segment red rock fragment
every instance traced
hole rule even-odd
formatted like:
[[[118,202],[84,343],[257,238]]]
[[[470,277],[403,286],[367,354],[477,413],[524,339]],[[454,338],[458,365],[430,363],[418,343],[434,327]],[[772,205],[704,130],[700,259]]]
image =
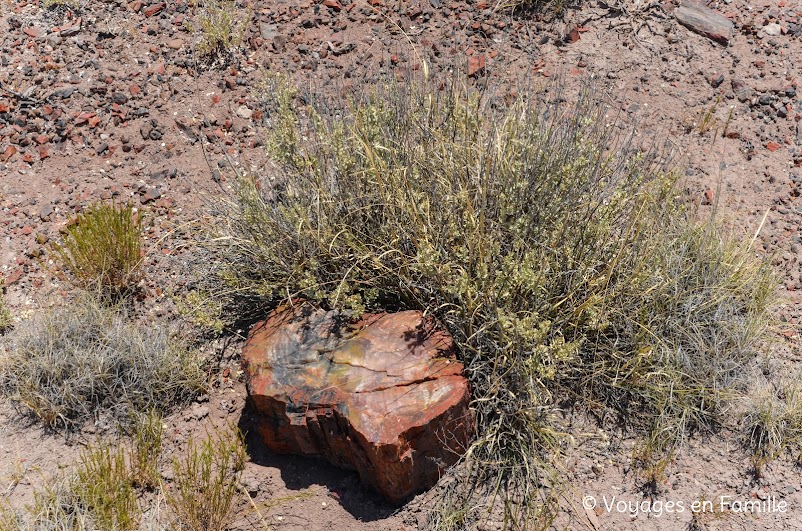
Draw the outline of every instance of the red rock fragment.
[[[96,117],[96,113],[92,112],[84,112],[77,115],[75,121],[75,125],[82,125],[89,122],[92,118]]]
[[[324,0],[323,5],[334,10],[334,11],[338,11],[338,12],[342,10],[342,5],[336,0]]]
[[[479,55],[477,56],[469,57],[468,64],[468,69],[467,73],[469,77],[476,76],[484,72],[486,64],[486,59],[485,55]]]
[[[24,272],[22,268],[18,267],[10,273],[8,275],[5,280],[5,285],[11,285],[17,282],[22,276]]]
[[[580,33],[575,25],[568,29],[562,40],[567,43],[574,43],[580,40]]]
[[[9,145],[4,151],[2,155],[0,155],[0,160],[2,160],[2,162],[7,162],[13,155],[17,153],[17,149],[14,145]]]
[[[766,144],[766,148],[771,152],[774,152],[780,149],[781,145],[775,142],[771,141]]]
[[[151,17],[156,14],[163,10],[166,6],[164,2],[150,6],[144,10],[145,17]]]
[[[467,447],[472,424],[468,408],[469,394],[468,382],[462,375],[463,367],[453,356],[453,342],[450,336],[419,312],[408,311],[391,314],[367,314],[351,325],[342,314],[317,309],[302,302],[291,308],[280,308],[252,329],[243,351],[243,362],[250,402],[257,414],[257,432],[268,448],[275,452],[324,457],[337,466],[356,470],[364,482],[374,487],[393,503],[401,503],[410,496],[434,486],[446,467],[454,463]]]
[[[35,39],[41,37],[45,34],[45,30],[41,28],[35,27],[28,27],[22,31],[28,36]]]

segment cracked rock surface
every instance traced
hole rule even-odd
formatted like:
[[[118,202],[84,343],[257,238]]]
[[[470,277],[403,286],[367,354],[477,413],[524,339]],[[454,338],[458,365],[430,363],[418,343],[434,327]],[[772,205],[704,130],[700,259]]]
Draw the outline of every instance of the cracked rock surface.
[[[257,417],[259,436],[274,452],[322,456],[337,466],[356,470],[363,482],[373,487],[393,503],[402,503],[412,495],[432,487],[438,480],[444,468],[454,463],[467,447],[471,430],[468,381],[462,376],[463,365],[455,360],[452,338],[416,311],[364,315],[354,323],[338,312],[316,309],[306,303],[290,308],[280,308],[252,329],[242,353],[250,402]]]

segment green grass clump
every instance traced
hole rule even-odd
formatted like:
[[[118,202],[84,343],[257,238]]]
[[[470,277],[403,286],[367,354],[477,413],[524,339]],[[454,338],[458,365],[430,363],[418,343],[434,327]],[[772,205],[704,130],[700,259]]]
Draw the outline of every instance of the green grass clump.
[[[137,492],[132,484],[126,450],[120,446],[112,446],[106,442],[90,448],[82,454],[80,463],[73,479],[70,490],[84,511],[90,515],[94,525],[99,529],[130,530],[138,527],[138,513]]]
[[[155,489],[159,483],[158,459],[161,453],[163,432],[164,428],[161,414],[155,410],[145,414],[136,414],[133,419],[135,428],[132,434],[132,442],[129,454],[130,479],[134,487],[142,489]]]
[[[87,447],[81,455],[80,462],[63,476],[34,492],[34,503],[23,508],[14,508],[0,500],[0,531],[34,531],[47,530],[80,531],[100,530],[121,531],[136,529],[186,529],[194,531],[221,531],[228,528],[239,487],[239,481],[247,456],[242,436],[238,430],[215,430],[213,435],[200,443],[190,442],[186,455],[173,461],[174,483],[167,488],[158,471],[163,429],[161,418],[157,413],[142,414],[136,419],[130,441],[119,443],[98,442]],[[151,514],[145,523],[145,507],[140,505],[149,498],[143,494],[154,490],[167,501],[172,513]]]
[[[174,482],[173,489],[167,493],[167,501],[173,511],[178,528],[194,531],[223,531],[230,522],[231,511],[238,491],[239,479],[248,456],[240,433],[218,432],[199,444],[192,439],[183,458],[175,460],[173,464]]]
[[[154,466],[161,450],[162,419],[154,413],[136,418],[130,446],[100,442],[89,446],[82,452],[79,463],[66,475],[53,482],[43,489],[34,492],[34,503],[18,511],[7,504],[0,506],[0,531],[41,530],[45,529],[70,531],[99,530],[125,531],[139,528],[142,514],[138,499],[144,486],[141,482],[143,463],[147,464],[151,485],[158,485],[158,473]]]
[[[89,419],[105,414],[126,423],[132,412],[154,410],[162,413],[187,402],[206,386],[206,377],[199,357],[170,336],[164,328],[152,325],[140,325],[130,321],[123,310],[108,307],[86,296],[74,304],[58,309],[42,312],[7,335],[0,351],[0,391],[50,427],[72,428]]]
[[[725,422],[728,400],[742,392],[768,322],[767,311],[776,281],[767,264],[754,258],[749,242],[741,245],[721,231],[713,221],[696,222],[677,197],[672,176],[654,153],[634,144],[605,119],[607,110],[591,90],[583,90],[572,104],[562,104],[559,89],[504,105],[496,98],[474,94],[458,84],[423,81],[367,90],[350,102],[327,101],[302,106],[289,84],[277,82],[268,111],[272,133],[267,144],[279,170],[268,179],[242,178],[235,199],[222,210],[211,244],[220,257],[205,288],[230,308],[232,318],[259,317],[283,298],[302,297],[328,307],[354,310],[419,309],[435,314],[454,336],[471,382],[479,431],[467,457],[473,480],[503,495],[506,524],[530,528],[542,509],[537,492],[544,461],[559,454],[561,434],[553,415],[560,405],[571,404],[603,416],[614,415],[625,425],[648,437],[652,448],[665,453],[695,430],[713,429]],[[473,520],[482,511],[476,507],[459,518]]]
[[[67,278],[79,287],[112,298],[118,298],[132,292],[141,278],[142,250],[141,218],[131,206],[118,207],[105,203],[97,203],[77,217],[75,224],[68,228],[61,244],[56,243],[52,245],[53,257],[58,272],[67,272]]]
[[[241,45],[250,16],[250,10],[245,10],[245,16],[232,0],[204,0],[203,6],[199,11],[197,17],[197,27],[190,28],[200,33],[200,37],[195,48],[201,55],[210,58],[217,58],[226,56]]]

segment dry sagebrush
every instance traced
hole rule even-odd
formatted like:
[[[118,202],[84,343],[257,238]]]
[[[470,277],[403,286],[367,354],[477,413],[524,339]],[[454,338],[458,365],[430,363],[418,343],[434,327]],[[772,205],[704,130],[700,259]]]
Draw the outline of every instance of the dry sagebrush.
[[[506,104],[453,83],[412,82],[365,90],[350,101],[316,101],[303,107],[294,89],[277,77],[270,79],[266,107],[272,124],[268,145],[278,169],[266,179],[243,177],[232,202],[221,206],[209,244],[219,260],[203,287],[230,310],[229,318],[257,317],[281,299],[301,296],[326,306],[356,310],[414,308],[434,313],[454,335],[474,391],[478,434],[465,459],[471,465],[467,481],[445,498],[433,525],[444,528],[468,527],[481,513],[481,506],[470,506],[467,494],[476,485],[501,498],[507,526],[535,527],[545,506],[537,501],[548,459],[559,453],[560,435],[552,416],[559,404],[573,404],[605,416],[610,413],[651,440],[656,452],[666,452],[694,430],[712,429],[724,421],[730,398],[740,392],[763,335],[775,280],[767,266],[754,258],[749,246],[735,243],[712,222],[696,223],[677,200],[672,178],[655,156],[614,131],[592,90],[582,91],[574,103],[564,104],[559,90]]]

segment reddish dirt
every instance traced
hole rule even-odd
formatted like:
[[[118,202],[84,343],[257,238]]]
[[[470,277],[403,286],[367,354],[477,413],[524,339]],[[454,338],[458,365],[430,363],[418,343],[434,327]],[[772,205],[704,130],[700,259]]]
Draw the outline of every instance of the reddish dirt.
[[[684,187],[705,213],[716,205],[737,233],[748,239],[759,229],[757,251],[770,255],[783,277],[783,304],[777,309],[784,326],[771,365],[778,371],[797,370],[801,362],[798,331],[802,299],[799,220],[802,213],[802,99],[798,93],[802,61],[802,1],[714,0],[709,4],[734,23],[734,36],[726,47],[676,23],[673,1],[595,0],[551,23],[492,11],[494,2],[429,0],[398,3],[380,0],[242,2],[251,8],[251,19],[239,60],[224,67],[193,69],[196,34],[186,29],[198,10],[182,1],[81,1],[82,10],[44,10],[34,1],[7,0],[0,2],[0,265],[6,284],[6,299],[18,320],[62,300],[69,290],[37,260],[71,215],[98,199],[132,201],[146,214],[148,253],[144,308],[157,319],[174,319],[170,294],[188,281],[181,265],[191,251],[186,245],[209,197],[228,192],[234,168],[263,175],[270,167],[261,144],[266,121],[254,92],[265,70],[289,72],[303,86],[346,93],[363,80],[405,75],[425,62],[432,71],[457,64],[472,83],[487,83],[512,90],[518,78],[544,85],[559,75],[570,95],[589,77],[598,80],[621,127],[636,122],[640,136],[660,140],[680,154],[687,166]],[[747,455],[733,434],[692,441],[668,467],[669,479],[656,500],[682,502],[686,510],[631,514],[603,504],[612,500],[639,503],[645,499],[631,465],[633,438],[608,439],[576,419],[577,447],[570,451],[562,478],[573,488],[564,493],[555,529],[686,529],[691,519],[689,505],[699,498],[785,501],[787,510],[758,513],[728,510],[712,516],[707,529],[802,529],[802,479],[799,468],[784,456],[770,465],[762,479],[752,477]],[[429,499],[423,494],[398,512],[361,487],[355,474],[307,459],[272,456],[254,447],[243,481],[271,529],[418,529]],[[8,404],[0,406],[0,491],[14,506],[30,500],[32,489],[75,461],[85,435],[67,440],[15,422]],[[201,436],[210,424],[239,423],[246,390],[240,381],[219,376],[209,399],[168,419],[168,458],[180,452],[189,435]],[[243,500],[235,528],[261,529],[256,512]],[[222,367],[238,373],[236,344],[223,356]],[[596,510],[582,509],[584,496],[596,497]],[[481,529],[502,529],[502,523],[488,520]]]

